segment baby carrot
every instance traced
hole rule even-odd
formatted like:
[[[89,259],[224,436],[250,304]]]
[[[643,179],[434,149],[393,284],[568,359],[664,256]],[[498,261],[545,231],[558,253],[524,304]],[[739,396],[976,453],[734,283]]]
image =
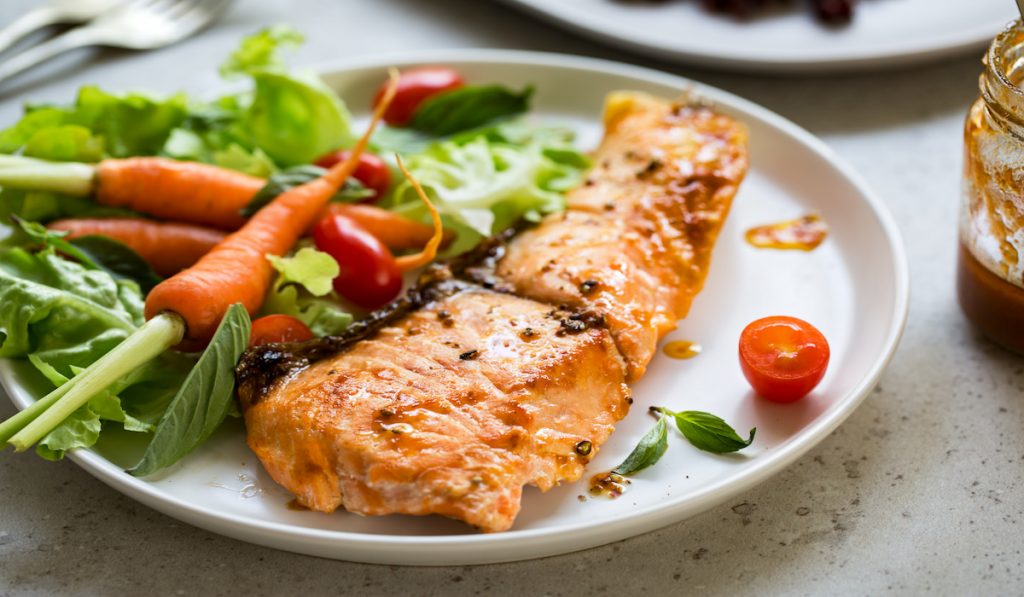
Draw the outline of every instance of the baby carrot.
[[[159,222],[138,218],[83,218],[58,220],[47,225],[48,229],[69,232],[66,238],[71,239],[83,236],[98,235],[109,237],[124,244],[133,250],[161,276],[173,275],[195,263],[226,237],[224,232],[195,225]]]
[[[265,180],[227,169],[195,162],[185,162],[159,157],[136,157],[134,158],[104,160],[98,164],[96,171],[95,201],[103,205],[128,209],[163,219],[207,225],[226,230],[236,230],[246,221],[240,212],[264,185]]]

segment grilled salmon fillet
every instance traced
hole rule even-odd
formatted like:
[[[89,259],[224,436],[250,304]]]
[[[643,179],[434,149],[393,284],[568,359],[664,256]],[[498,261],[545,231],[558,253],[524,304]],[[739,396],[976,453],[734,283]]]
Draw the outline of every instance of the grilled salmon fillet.
[[[545,302],[585,308],[603,314],[628,367],[630,381],[642,376],[656,349],[657,341],[683,319],[706,277],[715,240],[748,167],[746,127],[702,105],[674,104],[641,93],[613,93],[606,103],[606,134],[584,185],[568,193],[568,211],[549,216],[540,226],[519,236],[510,245],[507,256],[499,265],[497,274],[513,283],[517,294]]]
[[[684,315],[706,276],[712,246],[746,168],[746,133],[742,126],[704,106],[669,102],[633,92],[611,95],[606,107],[606,134],[585,184],[568,195],[568,209],[497,249],[490,247],[480,267],[433,266],[430,276],[401,301],[356,326],[346,338],[327,338],[296,346],[272,345],[247,352],[239,367],[239,397],[245,416],[249,444],[271,476],[311,509],[328,512],[341,507],[360,514],[439,514],[468,522],[486,532],[510,529],[520,506],[522,487],[529,483],[545,490],[563,481],[576,481],[632,403],[626,383],[641,376],[661,337]]]
[[[370,515],[394,513],[447,515],[491,532],[510,528],[519,509],[522,486],[528,483],[547,490],[562,479],[580,477],[584,465],[628,410],[629,391],[625,383],[625,367],[606,329],[592,328],[566,334],[561,323],[565,317],[542,303],[480,289],[463,291],[418,311],[338,355],[317,362],[246,412],[248,442],[276,481],[295,493],[301,503],[314,510],[329,512],[339,508]]]

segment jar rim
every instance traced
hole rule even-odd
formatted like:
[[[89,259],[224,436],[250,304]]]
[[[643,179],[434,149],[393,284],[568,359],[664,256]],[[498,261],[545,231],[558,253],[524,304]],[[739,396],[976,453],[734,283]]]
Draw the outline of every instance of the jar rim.
[[[1024,127],[1024,56],[1024,23],[1020,19],[1010,22],[993,40],[984,58],[985,70],[979,82],[981,93],[987,105],[999,116],[1018,127]],[[1015,83],[1010,74],[1011,69],[1019,74],[1019,80]],[[1013,64],[1008,64],[1011,54],[1015,54]],[[1020,134],[1024,138],[1024,129]]]

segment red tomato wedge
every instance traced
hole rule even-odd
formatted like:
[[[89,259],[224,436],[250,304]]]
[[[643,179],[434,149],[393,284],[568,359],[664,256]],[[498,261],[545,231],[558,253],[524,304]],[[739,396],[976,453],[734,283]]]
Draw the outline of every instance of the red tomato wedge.
[[[460,74],[453,69],[445,67],[422,67],[401,72],[394,99],[384,114],[383,120],[390,125],[397,126],[404,126],[410,122],[419,106],[428,98],[439,93],[464,86],[464,81]],[[387,81],[378,90],[374,100],[374,107],[381,100]]]
[[[250,348],[270,343],[285,342],[298,342],[312,339],[314,335],[307,325],[298,319],[288,315],[276,314],[262,317],[253,321],[249,344]]]
[[[374,193],[374,194],[365,201],[373,202],[378,200],[385,195],[390,186],[390,171],[386,163],[378,156],[368,152],[364,152],[360,155],[357,167],[353,173],[353,177]],[[338,163],[347,160],[351,152],[347,150],[337,150],[324,155],[317,159],[315,165],[329,169]]]
[[[809,323],[793,317],[783,316],[773,316],[754,321],[743,330],[739,343],[739,357],[742,370],[746,378],[757,394],[766,399],[778,402],[791,402],[801,399],[813,390],[824,376],[830,357],[829,345],[823,334]]]

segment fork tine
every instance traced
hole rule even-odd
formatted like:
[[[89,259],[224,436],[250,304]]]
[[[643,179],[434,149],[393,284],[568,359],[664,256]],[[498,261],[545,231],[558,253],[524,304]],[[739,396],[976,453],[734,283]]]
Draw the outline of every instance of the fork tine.
[[[192,10],[203,4],[202,0],[172,0],[173,5],[167,11],[166,16],[172,19],[179,19]]]
[[[190,0],[194,5],[188,11],[182,14],[176,19],[179,26],[191,32],[200,29],[221,15],[227,8],[230,4],[232,0],[222,0],[202,1]]]

